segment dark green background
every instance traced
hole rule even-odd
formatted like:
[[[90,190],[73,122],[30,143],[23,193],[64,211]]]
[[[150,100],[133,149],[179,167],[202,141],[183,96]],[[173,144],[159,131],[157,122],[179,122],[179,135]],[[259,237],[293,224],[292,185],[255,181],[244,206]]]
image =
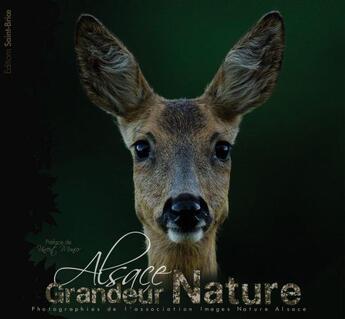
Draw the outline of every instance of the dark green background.
[[[145,76],[156,92],[168,98],[193,97],[200,95],[232,45],[265,13],[271,10],[280,10],[285,19],[286,31],[286,47],[282,71],[273,96],[265,105],[245,118],[233,154],[233,165],[230,195],[230,216],[221,231],[218,243],[218,260],[224,276],[232,276],[242,282],[295,282],[301,286],[303,298],[301,304],[309,308],[307,317],[320,318],[341,318],[343,310],[343,180],[344,34],[344,1],[231,1],[51,1],[58,12],[58,24],[54,26],[54,34],[45,48],[30,47],[40,59],[45,76],[31,75],[37,85],[38,113],[42,123],[48,127],[52,137],[52,164],[49,173],[57,178],[54,188],[59,213],[55,218],[57,226],[46,225],[40,233],[28,235],[27,240],[39,245],[45,238],[68,239],[83,250],[79,255],[59,255],[46,261],[47,265],[55,263],[57,267],[69,265],[82,266],[98,250],[106,251],[119,236],[129,231],[142,229],[134,213],[131,159],[111,118],[91,104],[86,97],[79,82],[73,47],[73,35],[75,22],[80,13],[92,13],[122,40],[137,58]],[[28,22],[38,21],[49,7],[37,7],[33,14],[27,17]],[[142,243],[129,243],[127,249],[120,252],[119,259],[142,247]],[[257,315],[234,313],[226,315],[236,318],[262,317]],[[44,257],[32,249],[32,259],[37,262]],[[128,314],[122,313],[115,317],[127,318]],[[272,317],[286,317],[274,313]],[[185,315],[174,313],[181,319]],[[203,316],[196,311],[193,316]],[[145,317],[159,315],[151,313]]]

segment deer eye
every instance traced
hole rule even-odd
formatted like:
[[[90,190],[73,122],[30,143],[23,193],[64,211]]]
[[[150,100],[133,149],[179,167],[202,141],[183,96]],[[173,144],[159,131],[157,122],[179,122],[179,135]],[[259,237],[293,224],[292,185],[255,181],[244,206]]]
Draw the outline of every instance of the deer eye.
[[[136,156],[139,160],[144,160],[148,158],[151,150],[150,145],[147,141],[143,140],[138,140],[134,145]]]
[[[224,161],[228,160],[230,158],[230,154],[232,146],[230,143],[224,141],[220,141],[216,143],[215,148],[215,155],[219,160]]]

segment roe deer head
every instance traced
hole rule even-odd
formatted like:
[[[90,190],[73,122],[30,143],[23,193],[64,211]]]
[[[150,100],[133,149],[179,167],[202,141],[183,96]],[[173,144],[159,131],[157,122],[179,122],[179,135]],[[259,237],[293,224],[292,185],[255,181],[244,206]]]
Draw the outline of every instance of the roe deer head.
[[[117,119],[117,123],[125,143],[133,157],[133,174],[135,190],[135,206],[137,215],[152,245],[149,255],[149,264],[155,266],[165,265],[170,269],[179,269],[188,277],[194,269],[200,269],[203,276],[213,276],[217,273],[216,250],[215,244],[217,229],[224,221],[228,215],[228,195],[231,166],[231,150],[236,138],[243,115],[265,102],[269,98],[276,83],[282,60],[284,41],[284,30],[282,16],[277,12],[270,12],[261,18],[257,24],[229,51],[214,78],[201,96],[193,99],[182,99],[168,100],[155,93],[144,77],[135,58],[123,44],[95,18],[89,15],[82,15],[77,22],[75,46],[82,84],[92,102]]]

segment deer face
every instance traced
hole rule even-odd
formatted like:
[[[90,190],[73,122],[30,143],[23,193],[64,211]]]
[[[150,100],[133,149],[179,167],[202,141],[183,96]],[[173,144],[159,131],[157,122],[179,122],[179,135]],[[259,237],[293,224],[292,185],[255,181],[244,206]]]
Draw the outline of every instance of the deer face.
[[[210,233],[214,233],[228,215],[228,194],[231,166],[231,150],[236,138],[243,115],[264,102],[270,95],[276,82],[278,72],[281,64],[283,47],[283,23],[279,13],[273,12],[263,17],[230,51],[210,84],[199,98],[191,99],[167,100],[154,93],[143,76],[135,59],[125,46],[96,19],[88,15],[81,16],[77,23],[76,42],[76,50],[80,71],[81,80],[90,99],[101,108],[115,117],[124,140],[133,157],[136,212],[145,229],[175,243],[186,242],[198,242]]]
[[[209,228],[213,228],[224,220],[227,214],[227,202],[231,163],[230,152],[238,130],[238,119],[223,121],[212,113],[210,104],[203,98],[191,100],[182,99],[178,100],[166,100],[156,97],[151,103],[150,111],[145,119],[136,122],[129,126],[122,124],[120,127],[125,140],[133,155],[134,163],[134,177],[136,201],[136,211],[145,226],[153,231],[166,233],[169,239],[175,242],[180,242],[185,240],[198,241]]]

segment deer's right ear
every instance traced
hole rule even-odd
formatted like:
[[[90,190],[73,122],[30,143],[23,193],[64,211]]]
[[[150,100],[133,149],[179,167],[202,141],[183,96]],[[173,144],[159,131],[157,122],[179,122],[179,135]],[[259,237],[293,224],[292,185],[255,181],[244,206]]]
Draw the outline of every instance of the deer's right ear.
[[[113,115],[129,118],[140,109],[144,102],[153,92],[143,76],[137,62],[134,57],[122,43],[93,16],[84,14],[79,17],[76,27],[75,42],[75,49],[80,72],[81,81],[87,93],[92,102],[107,112]]]

